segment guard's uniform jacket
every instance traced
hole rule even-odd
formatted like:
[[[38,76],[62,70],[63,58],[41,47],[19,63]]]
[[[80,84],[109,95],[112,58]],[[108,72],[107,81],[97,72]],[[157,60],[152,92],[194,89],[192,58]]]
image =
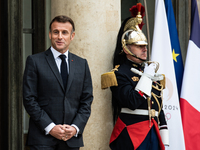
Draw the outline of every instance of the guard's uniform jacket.
[[[140,75],[133,73],[130,69],[134,67],[135,68],[141,71],[145,68],[138,64],[136,64],[126,59],[126,62],[119,67],[117,72],[115,70],[116,79],[117,77],[118,86],[111,87],[112,95],[114,99],[118,106],[122,109],[114,128],[111,136],[110,143],[110,147],[113,149],[127,149],[125,150],[132,149],[136,150],[147,137],[148,133],[154,134],[160,146],[160,150],[164,150],[165,149],[158,130],[167,129],[164,113],[162,109],[162,85],[158,82],[153,82],[152,87],[151,105],[151,109],[156,111],[151,118],[151,123],[150,123],[148,113],[146,116],[144,113],[148,112],[148,108],[147,99],[145,95],[142,92],[134,90],[140,78]],[[134,147],[125,147],[130,145]],[[121,145],[125,148],[120,148]],[[143,113],[144,114],[140,114],[140,112]],[[156,115],[154,118],[154,114]]]

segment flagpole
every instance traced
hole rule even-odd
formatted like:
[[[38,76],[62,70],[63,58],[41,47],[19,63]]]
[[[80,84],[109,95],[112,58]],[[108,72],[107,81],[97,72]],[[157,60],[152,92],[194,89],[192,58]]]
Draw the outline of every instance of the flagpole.
[[[150,45],[150,38],[149,27],[148,16],[147,5],[146,0],[144,0],[145,11],[146,19],[146,27],[147,33],[148,43],[149,57],[149,61],[151,57],[150,52],[151,54]]]

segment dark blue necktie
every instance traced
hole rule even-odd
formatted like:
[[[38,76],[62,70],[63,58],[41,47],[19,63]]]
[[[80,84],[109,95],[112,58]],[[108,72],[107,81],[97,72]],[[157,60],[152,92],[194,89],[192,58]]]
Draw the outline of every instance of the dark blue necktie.
[[[65,88],[66,89],[68,77],[68,73],[66,59],[66,55],[63,54],[59,56],[61,59],[62,60],[60,69],[63,82],[63,84]]]

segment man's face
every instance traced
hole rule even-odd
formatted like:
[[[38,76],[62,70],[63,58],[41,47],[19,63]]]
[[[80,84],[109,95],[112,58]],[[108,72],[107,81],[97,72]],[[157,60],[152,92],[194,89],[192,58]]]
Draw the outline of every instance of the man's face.
[[[140,58],[146,60],[147,58],[147,50],[146,45],[136,45],[132,44],[127,46],[131,52]],[[134,57],[129,54],[127,54],[127,58],[137,63],[141,63],[144,62]]]
[[[71,24],[68,22],[64,23],[58,22],[53,22],[51,26],[51,31],[49,33],[49,37],[51,41],[51,44],[53,48],[61,53],[65,53],[68,50],[70,43],[73,39],[75,35],[75,33],[70,33],[72,32],[72,28],[73,28]]]

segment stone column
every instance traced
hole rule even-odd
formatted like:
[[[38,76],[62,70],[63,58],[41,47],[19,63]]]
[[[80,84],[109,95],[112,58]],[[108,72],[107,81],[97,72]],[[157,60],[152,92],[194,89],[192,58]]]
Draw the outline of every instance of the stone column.
[[[8,123],[3,121],[7,121],[6,120],[2,120],[3,124],[7,125],[8,129],[8,136],[6,134],[2,137],[6,139],[8,137],[8,148],[3,148],[6,149],[11,150],[15,149],[22,150],[23,148],[23,141],[22,120],[23,109],[22,104],[22,50],[22,0],[8,0],[8,10],[7,14],[8,20],[8,32],[6,37],[6,33],[5,36],[4,34],[5,38],[7,37],[7,42],[3,42],[6,44],[8,43],[8,50],[7,48],[8,53],[3,53],[6,54],[3,59],[6,64],[8,63],[8,65],[4,65],[5,67],[7,66],[9,68],[2,68],[3,70],[1,71],[5,71],[4,75],[8,74],[7,78],[8,82],[6,86],[4,83],[7,81],[3,81],[4,86],[5,89],[3,89],[4,93],[8,88],[8,98],[3,100],[7,101],[8,107],[8,112],[5,112],[5,115],[8,114]],[[0,144],[4,145],[5,143],[4,139],[3,139]],[[5,110],[7,109],[5,104]],[[5,22],[6,24],[6,19]]]
[[[93,83],[93,88],[94,100],[92,106],[92,111],[91,116],[84,131],[84,141],[85,147],[80,149],[91,150],[95,150],[99,149],[104,150],[109,150],[109,141],[110,137],[113,127],[112,117],[111,94],[110,89],[101,90],[101,74],[110,71],[112,68],[112,59],[116,42],[118,32],[120,25],[121,15],[120,0],[103,0],[99,1],[91,0],[86,0],[82,1],[78,0],[51,0],[51,18],[61,14],[69,16],[74,20],[75,24],[75,38],[70,46],[70,51],[82,57],[87,59],[90,67]]]

